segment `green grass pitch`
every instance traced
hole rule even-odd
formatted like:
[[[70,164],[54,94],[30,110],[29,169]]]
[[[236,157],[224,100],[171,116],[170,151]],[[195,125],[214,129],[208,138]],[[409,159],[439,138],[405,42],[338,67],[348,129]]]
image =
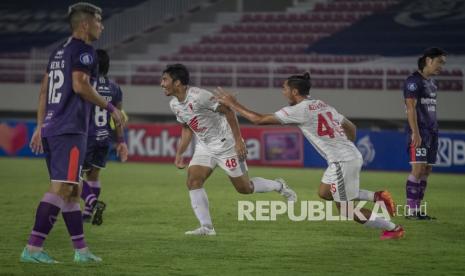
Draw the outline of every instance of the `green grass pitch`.
[[[259,275],[427,275],[463,275],[465,268],[465,233],[464,211],[465,175],[432,174],[426,196],[429,214],[439,217],[437,221],[410,221],[398,216],[395,221],[403,224],[406,230],[406,238],[396,241],[379,241],[380,231],[366,228],[353,222],[293,222],[283,215],[274,222],[237,221],[237,201],[242,200],[281,200],[277,193],[267,194],[241,195],[236,192],[221,169],[217,169],[206,184],[214,224],[218,235],[213,237],[186,237],[183,232],[197,227],[197,222],[191,209],[185,183],[186,173],[168,164],[110,163],[101,175],[103,189],[101,199],[107,203],[103,226],[85,225],[86,240],[92,251],[104,259],[102,264],[78,265],[72,262],[73,251],[61,215],[45,244],[46,250],[61,263],[54,266],[19,263],[19,256],[28,238],[33,222],[36,207],[48,186],[48,178],[44,160],[0,158],[0,275]],[[310,169],[287,169],[250,167],[249,175],[270,178],[283,177],[299,196],[299,200],[317,200],[317,188],[323,171]],[[406,173],[362,172],[360,187],[371,190],[386,188],[392,192],[397,203],[403,203]]]

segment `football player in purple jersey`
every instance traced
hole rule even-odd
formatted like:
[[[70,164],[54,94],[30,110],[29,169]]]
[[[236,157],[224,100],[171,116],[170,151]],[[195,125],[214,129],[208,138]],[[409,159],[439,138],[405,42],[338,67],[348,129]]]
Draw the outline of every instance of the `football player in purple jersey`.
[[[102,215],[107,205],[102,201],[98,200],[101,190],[99,178],[100,170],[105,168],[108,156],[113,140],[114,134],[110,124],[111,117],[107,110],[95,105],[92,110],[87,143],[87,150],[83,169],[86,174],[86,180],[83,181],[83,187],[81,197],[85,203],[85,209],[83,212],[83,218],[84,222],[88,222],[92,220],[92,224],[99,225],[103,222]],[[97,90],[100,95],[120,110],[122,110],[122,92],[119,86],[107,77],[110,64],[110,59],[108,53],[102,49],[97,49],[99,75],[97,83]],[[117,154],[123,162],[127,160],[128,154],[128,149],[124,137],[124,132],[122,127],[115,128],[116,140],[116,150]]]
[[[79,204],[80,186],[80,175],[85,154],[91,105],[97,105],[111,113],[118,126],[123,124],[123,117],[120,111],[98,94],[93,85],[97,77],[97,62],[96,55],[91,43],[99,38],[103,30],[101,19],[102,10],[98,7],[88,3],[80,2],[69,7],[68,17],[72,32],[72,36],[54,50],[51,54],[46,72],[41,83],[37,116],[37,127],[31,139],[30,146],[33,152],[38,153],[45,152],[47,166],[50,178],[50,185],[48,190],[44,195],[36,211],[35,222],[27,244],[22,253],[20,258],[22,262],[53,264],[58,262],[43,251],[43,243],[52,229],[60,210],[75,250],[74,261],[79,263],[92,262],[98,262],[103,260],[90,252],[84,239],[82,215]]]
[[[424,213],[420,212],[419,208],[424,197],[427,184],[427,180],[432,170],[432,165],[436,163],[436,159],[438,146],[438,124],[436,116],[436,108],[437,86],[435,82],[431,77],[439,74],[446,62],[447,53],[443,50],[439,48],[428,48],[418,60],[418,71],[414,72],[406,79],[403,90],[405,102],[408,123],[406,127],[407,139],[407,150],[410,156],[411,172],[406,182],[407,214],[406,218],[411,219],[430,220],[434,218]]]

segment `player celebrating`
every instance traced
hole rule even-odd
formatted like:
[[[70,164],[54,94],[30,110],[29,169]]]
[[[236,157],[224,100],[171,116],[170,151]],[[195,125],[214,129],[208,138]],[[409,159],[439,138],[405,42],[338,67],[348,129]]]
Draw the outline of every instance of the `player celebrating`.
[[[102,259],[94,255],[88,249],[84,239],[82,216],[79,203],[79,178],[86,148],[87,134],[91,103],[99,106],[109,111],[118,124],[122,124],[122,115],[116,108],[97,93],[91,84],[97,76],[97,68],[95,51],[90,44],[99,38],[103,29],[101,21],[101,9],[91,4],[81,2],[70,6],[68,14],[72,32],[72,36],[52,52],[41,86],[37,117],[37,128],[34,133],[30,145],[32,151],[36,153],[45,152],[50,181],[49,189],[42,199],[36,211],[35,223],[28,242],[19,259],[23,262],[52,264],[57,262],[43,250],[43,244],[47,236],[53,227],[60,210],[69,233],[75,250],[74,262],[98,262]]]
[[[203,187],[204,183],[216,166],[220,166],[228,175],[231,182],[239,193],[246,194],[277,191],[289,201],[296,201],[297,197],[294,191],[290,189],[282,179],[270,180],[259,177],[255,177],[249,180],[246,161],[247,150],[241,135],[237,119],[234,112],[228,108],[218,103],[213,94],[206,90],[200,88],[188,86],[189,82],[189,73],[185,66],[181,64],[167,65],[162,75],[161,84],[166,96],[174,96],[170,102],[170,107],[179,122],[183,124],[181,138],[177,150],[175,161],[175,166],[181,169],[185,167],[182,155],[189,145],[194,133],[198,141],[195,148],[195,152],[189,164],[187,182],[192,207],[196,216],[200,223],[200,227],[192,231],[185,232],[189,235],[216,235],[210,215],[207,195]]]
[[[436,161],[438,145],[438,125],[436,115],[436,100],[437,86],[430,77],[434,75],[438,75],[446,61],[446,57],[447,53],[443,50],[438,48],[428,48],[418,60],[418,70],[408,77],[404,86],[404,94],[408,123],[406,128],[408,143],[408,150],[410,157],[411,171],[406,183],[406,193],[408,212],[407,219],[429,220],[435,219],[419,211],[419,207],[423,199],[427,184],[427,179],[432,170],[432,166]]]
[[[233,96],[218,87],[217,98],[220,103],[233,109],[255,124],[293,124],[298,126],[308,140],[329,164],[323,176],[319,189],[319,195],[322,199],[335,201],[337,208],[341,209],[341,204],[354,200],[380,201],[384,202],[390,215],[394,215],[394,204],[389,193],[385,191],[373,192],[359,189],[359,175],[363,161],[360,153],[353,143],[356,135],[356,127],[347,119],[333,108],[320,100],[313,99],[308,97],[311,86],[310,75],[306,73],[289,77],[283,84],[283,93],[291,106],[285,107],[273,114],[260,114],[248,109],[239,103]],[[382,218],[372,214],[370,210],[364,208],[360,210],[366,218],[355,217],[356,221],[370,227],[384,229],[380,239],[397,239],[403,237],[404,231],[402,227]]]
[[[103,221],[102,216],[106,206],[104,202],[98,200],[101,190],[99,178],[100,169],[105,168],[112,140],[112,130],[110,124],[111,117],[107,110],[95,105],[92,112],[89,129],[87,144],[87,150],[83,169],[86,173],[86,179],[83,183],[83,187],[81,197],[85,203],[85,208],[83,214],[83,218],[84,222],[89,222],[94,214],[91,224],[100,225]],[[99,77],[97,83],[97,89],[98,93],[113,105],[122,111],[122,92],[119,86],[107,77],[110,63],[110,59],[106,51],[102,49],[97,50]],[[115,128],[116,136],[116,151],[121,161],[126,162],[128,155],[128,150],[124,138],[124,133],[122,127]]]

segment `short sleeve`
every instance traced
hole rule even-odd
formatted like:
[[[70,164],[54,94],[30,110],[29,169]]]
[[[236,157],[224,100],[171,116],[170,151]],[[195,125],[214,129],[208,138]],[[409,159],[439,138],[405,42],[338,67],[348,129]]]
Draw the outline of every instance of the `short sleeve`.
[[[176,120],[180,123],[184,124],[185,122],[178,116],[178,112],[174,106],[172,102],[170,102],[170,107],[171,111],[175,114],[176,118]]]
[[[345,117],[334,109],[332,112],[333,114],[333,120],[338,123],[341,124],[342,124],[342,123],[345,118]]]
[[[405,81],[404,86],[404,97],[405,99],[410,98],[418,98],[418,96],[420,92],[420,86],[417,80],[413,78],[409,78]]]
[[[278,111],[274,113],[275,117],[283,124],[301,124],[307,121],[305,118],[306,112],[300,108],[300,104],[295,106],[291,106],[285,107]]]
[[[201,106],[212,111],[216,111],[216,110],[220,104],[212,93],[206,90],[202,90],[197,99],[200,105]]]
[[[91,46],[84,46],[86,45],[74,49],[72,56],[72,63],[71,65],[72,71],[76,71],[75,70],[84,72],[90,76],[97,65],[97,61],[95,51]]]

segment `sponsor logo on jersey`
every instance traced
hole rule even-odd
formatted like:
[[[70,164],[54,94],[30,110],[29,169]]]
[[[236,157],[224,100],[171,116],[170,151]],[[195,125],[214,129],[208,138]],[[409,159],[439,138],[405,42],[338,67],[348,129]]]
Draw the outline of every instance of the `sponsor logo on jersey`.
[[[188,124],[191,129],[195,132],[202,132],[206,130],[208,128],[204,127],[199,127],[199,122],[197,116],[195,116],[190,120]]]
[[[64,52],[63,48],[62,50],[57,51],[55,57],[53,58],[57,59],[61,59],[64,53]]]
[[[417,89],[417,84],[415,83],[411,83],[407,84],[407,89],[410,91],[416,91]]]
[[[80,62],[85,65],[89,65],[93,63],[93,58],[91,54],[87,53],[82,53],[80,56]]]

